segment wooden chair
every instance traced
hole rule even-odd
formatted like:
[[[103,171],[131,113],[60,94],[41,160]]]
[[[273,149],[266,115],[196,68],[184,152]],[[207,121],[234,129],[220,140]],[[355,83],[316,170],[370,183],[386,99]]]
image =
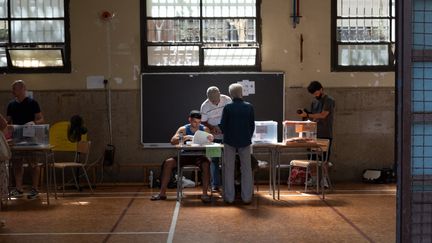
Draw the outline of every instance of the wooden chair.
[[[56,169],[61,169],[62,171],[62,183],[63,195],[64,197],[65,187],[64,172],[66,168],[71,168],[71,169],[75,183],[78,189],[79,187],[79,183],[76,178],[74,169],[77,168],[81,168],[87,181],[89,188],[93,194],[93,190],[86,170],[86,166],[88,162],[91,142],[89,141],[81,141],[76,144],[75,158],[74,161],[67,161],[65,162],[61,161],[59,162],[55,161],[53,165],[54,169],[54,180],[55,188],[57,184],[56,181],[56,172],[55,174]]]
[[[306,168],[305,183],[305,192],[307,192],[308,175],[310,170],[312,166],[316,166],[317,168],[317,175],[319,175],[318,167],[321,166],[325,166],[323,172],[322,179],[327,181],[331,188],[331,184],[327,168],[328,158],[328,153],[329,145],[330,141],[327,139],[317,139],[317,142],[321,149],[324,154],[325,152],[325,157],[320,160],[322,161],[318,161],[318,165],[316,159],[302,160],[292,160],[289,165],[289,169],[288,188],[290,188],[291,180],[291,173],[292,167],[299,167]],[[319,178],[318,176],[316,184],[320,183]]]

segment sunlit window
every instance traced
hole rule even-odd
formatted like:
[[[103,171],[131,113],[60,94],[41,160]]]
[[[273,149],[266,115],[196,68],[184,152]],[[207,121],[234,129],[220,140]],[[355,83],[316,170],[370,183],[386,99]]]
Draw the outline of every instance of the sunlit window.
[[[69,0],[0,0],[0,70],[4,72],[70,72],[70,60],[69,62],[70,45],[68,35],[68,12]]]
[[[179,71],[194,70],[198,71],[214,68],[222,70],[226,68],[231,69],[235,68],[253,70],[259,70],[259,37],[258,32],[259,20],[259,11],[256,0],[146,0],[145,11],[146,15],[143,19],[146,31],[144,43],[143,70],[167,70],[158,68],[169,67]]]
[[[333,9],[335,30],[333,34],[333,43],[332,62],[333,70],[338,71],[354,71],[393,70],[395,63],[394,57],[395,47],[395,0],[332,0],[337,2],[336,9]]]

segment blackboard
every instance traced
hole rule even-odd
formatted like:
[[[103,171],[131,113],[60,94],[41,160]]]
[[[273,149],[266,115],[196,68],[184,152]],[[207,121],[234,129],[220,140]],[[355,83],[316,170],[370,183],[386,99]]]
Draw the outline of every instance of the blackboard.
[[[254,106],[256,121],[262,121],[273,120],[278,122],[278,141],[281,141],[282,131],[282,120],[284,116],[284,74],[281,72],[235,72],[229,73],[214,72],[210,73],[142,73],[141,78],[141,141],[144,146],[154,146],[160,144],[168,143],[178,127],[188,123],[188,115],[190,111],[194,109],[199,110],[202,103],[206,98],[206,91],[209,86],[217,86],[222,94],[228,95],[228,88],[230,84],[246,80],[253,81],[255,85],[255,94],[244,96],[244,100],[249,102]]]

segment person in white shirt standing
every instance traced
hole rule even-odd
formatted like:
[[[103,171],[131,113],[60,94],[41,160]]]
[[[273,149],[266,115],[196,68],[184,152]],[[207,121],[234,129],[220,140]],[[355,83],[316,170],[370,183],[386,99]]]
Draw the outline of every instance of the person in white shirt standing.
[[[212,86],[207,89],[207,99],[202,103],[200,111],[202,115],[202,119],[201,120],[202,124],[209,128],[214,137],[214,142],[222,143],[223,139],[223,135],[221,130],[219,126],[222,116],[223,109],[225,105],[231,103],[232,101],[230,97],[226,95],[220,94],[218,87]],[[219,191],[219,187],[221,186],[220,178],[219,165],[219,158],[213,158],[210,166],[211,176],[211,183],[212,191],[215,192]]]

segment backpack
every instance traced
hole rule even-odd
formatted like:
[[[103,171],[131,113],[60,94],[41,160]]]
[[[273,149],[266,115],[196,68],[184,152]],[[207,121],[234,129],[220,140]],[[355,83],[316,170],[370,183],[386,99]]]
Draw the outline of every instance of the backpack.
[[[173,168],[173,169],[170,175],[170,179],[168,183],[167,187],[171,189],[173,188],[177,188],[177,179],[176,181],[177,168]],[[163,173],[165,161],[163,161],[161,166],[160,173],[159,177],[155,179],[154,184],[153,182],[153,187],[157,187],[160,188],[161,186],[161,180]]]
[[[291,170],[291,175],[289,179],[291,185],[303,185],[305,184],[306,172],[306,168],[298,167],[293,167]],[[310,178],[310,175],[308,175],[308,178]]]

